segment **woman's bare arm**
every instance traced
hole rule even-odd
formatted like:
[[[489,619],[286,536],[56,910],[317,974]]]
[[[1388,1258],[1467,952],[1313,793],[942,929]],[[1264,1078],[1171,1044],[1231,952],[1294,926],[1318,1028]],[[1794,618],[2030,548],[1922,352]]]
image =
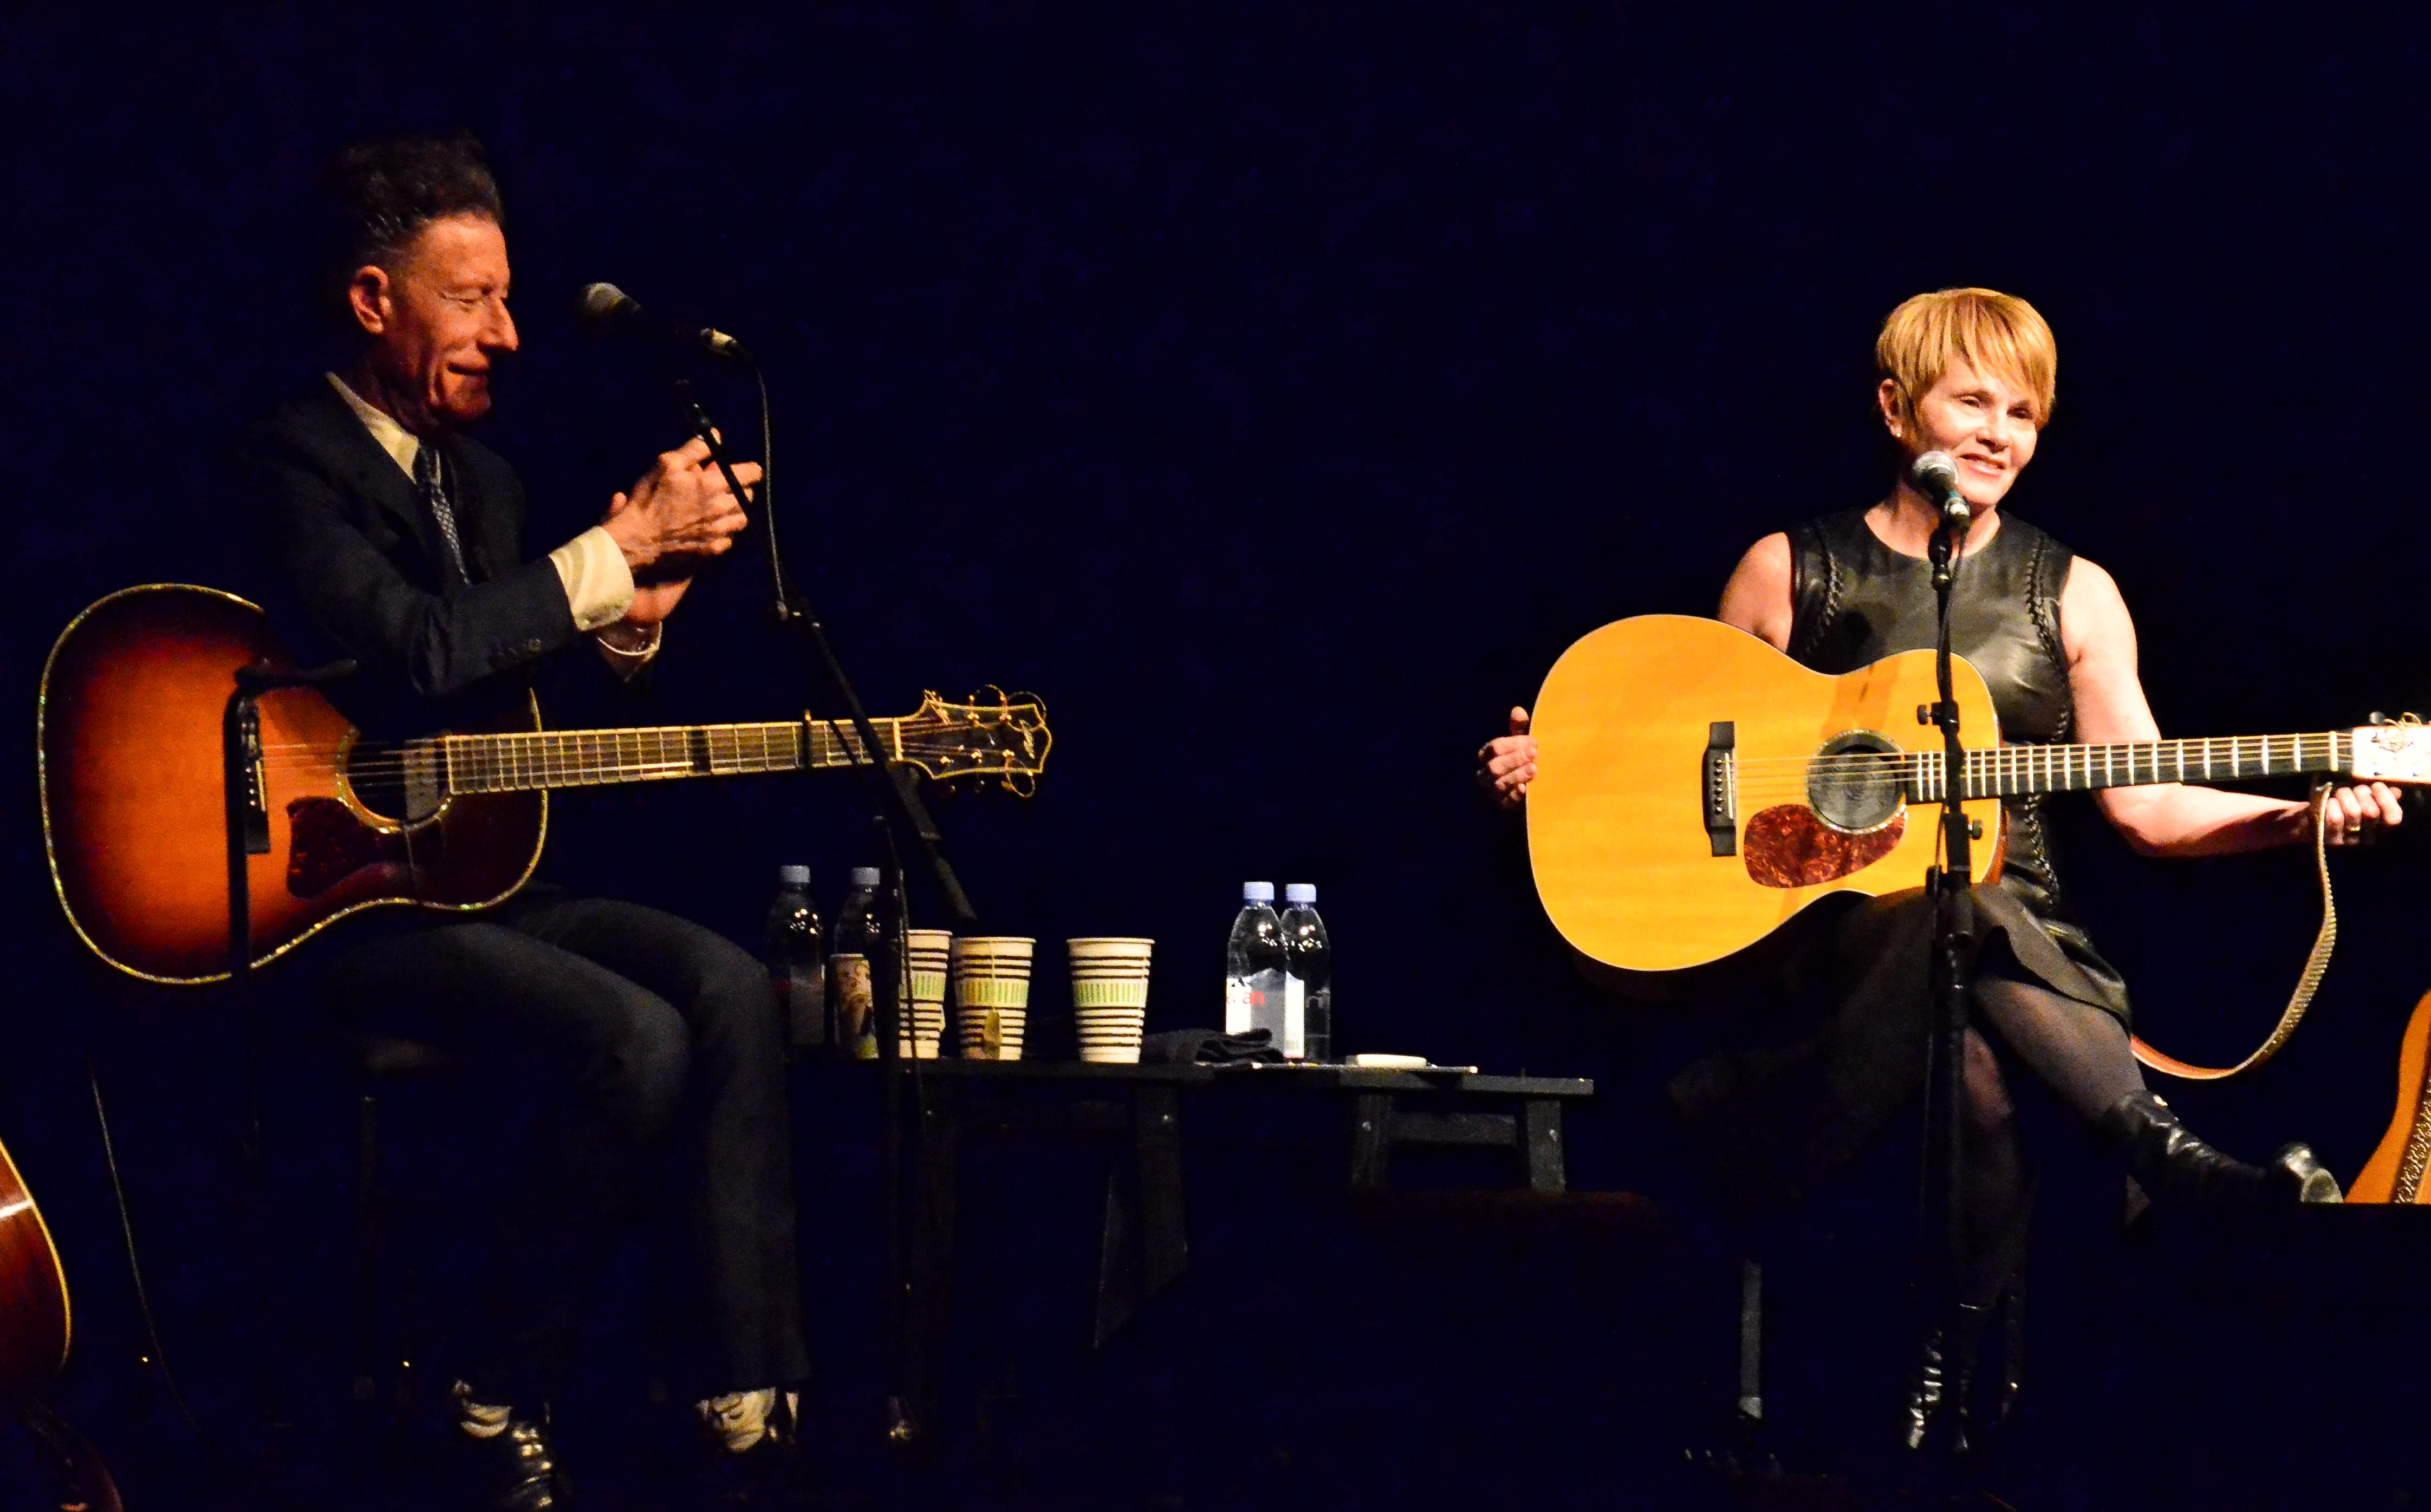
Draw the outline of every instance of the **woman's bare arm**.
[[[2185,856],[2233,854],[2305,841],[2312,836],[2309,807],[2305,804],[2188,784],[2159,784],[2102,789],[2094,795],[2101,811],[2138,853],[2152,856]],[[2113,577],[2098,566],[2078,557],[2061,597],[2063,645],[2069,659],[2077,739],[2089,743],[2150,742],[2161,738],[2138,676],[2135,627]],[[2327,810],[2333,843],[2355,843],[2379,825],[2403,819],[2396,793],[2384,784],[2340,788]]]
[[[1724,588],[1717,615],[1721,621],[1759,637],[1777,649],[1786,652],[1793,620],[1791,553],[1787,536],[1781,532],[1763,537],[1745,554]]]

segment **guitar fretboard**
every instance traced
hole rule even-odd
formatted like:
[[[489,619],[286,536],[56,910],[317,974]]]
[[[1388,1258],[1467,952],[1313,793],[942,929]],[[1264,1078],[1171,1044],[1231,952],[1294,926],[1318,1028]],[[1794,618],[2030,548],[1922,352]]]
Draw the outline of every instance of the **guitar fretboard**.
[[[2342,732],[2201,739],[2101,745],[2007,746],[1966,752],[1961,773],[1962,797],[1968,800],[2163,783],[2221,783],[2287,775],[2345,773],[2353,768],[2352,736]],[[1936,803],[1944,797],[1945,754],[1932,750],[1910,755],[1908,779],[1912,800]]]
[[[791,721],[758,723],[446,736],[439,740],[445,788],[451,793],[491,793],[723,774],[743,774],[847,766],[863,759],[858,732],[825,723]],[[904,755],[900,718],[872,720],[884,756],[898,759]]]

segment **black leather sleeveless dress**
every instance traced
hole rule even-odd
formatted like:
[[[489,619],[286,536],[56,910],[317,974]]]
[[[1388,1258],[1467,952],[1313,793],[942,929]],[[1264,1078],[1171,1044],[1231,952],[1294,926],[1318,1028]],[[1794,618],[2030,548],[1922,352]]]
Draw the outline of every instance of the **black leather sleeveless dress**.
[[[1672,1101],[1752,1202],[1791,1198],[1853,1154],[1911,1101],[1920,1087],[1930,1008],[1926,972],[1932,924],[1920,891],[1847,905],[1808,931],[1801,949],[1771,971],[1748,1013],[1736,1016],[1737,1042],[1702,1057],[1670,1082]],[[2058,613],[2073,554],[2037,527],[2005,513],[1992,541],[1962,562],[1953,603],[1953,648],[1985,675],[2006,744],[2065,742],[2072,737],[2072,707]],[[1813,670],[1837,674],[1935,641],[1936,607],[1928,561],[1891,550],[1868,527],[1863,507],[1812,520],[1788,531],[1793,559],[1791,656]],[[2097,1010],[2128,1019],[2126,988],[2067,907],[2054,866],[2041,797],[2009,800],[2003,872],[1998,885],[1977,889],[1981,951],[1977,968],[2037,983]]]

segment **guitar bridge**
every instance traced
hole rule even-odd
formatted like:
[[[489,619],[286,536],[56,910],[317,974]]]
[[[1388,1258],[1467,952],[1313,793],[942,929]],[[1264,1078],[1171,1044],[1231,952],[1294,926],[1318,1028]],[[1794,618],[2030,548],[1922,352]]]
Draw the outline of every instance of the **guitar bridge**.
[[[1710,723],[1708,742],[1702,756],[1702,792],[1704,826],[1708,831],[1713,856],[1719,857],[1736,855],[1738,827],[1735,808],[1735,721],[1717,721]]]
[[[259,710],[255,699],[245,698],[237,716],[242,772],[236,776],[242,789],[238,800],[244,855],[269,855],[272,849]]]

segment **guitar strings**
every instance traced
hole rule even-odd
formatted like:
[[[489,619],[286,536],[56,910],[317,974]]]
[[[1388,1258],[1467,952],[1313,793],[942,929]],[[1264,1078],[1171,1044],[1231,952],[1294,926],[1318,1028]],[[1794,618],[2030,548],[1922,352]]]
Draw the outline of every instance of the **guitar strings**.
[[[2131,780],[2107,786],[2162,785],[2188,779],[2158,774],[2164,765],[2200,752],[2201,764],[2211,768],[2224,756],[2233,768],[2253,761],[2266,768],[2274,760],[2339,762],[2339,731],[2308,734],[2202,738],[2066,746],[2025,744],[1966,748],[1962,763],[1962,783],[1986,800],[2003,795],[1997,790],[2010,782],[2065,791],[2077,770],[2090,773],[2098,753],[2104,778],[2115,778],[2122,763]],[[1947,762],[1945,751],[1903,749],[1896,752],[1853,752],[1828,756],[1734,758],[1734,797],[1760,806],[1769,799],[1808,799],[1815,779],[1886,778],[1897,783],[1908,797],[1938,797]],[[2134,781],[2138,766],[2148,766],[2155,775],[2143,783]]]
[[[2184,756],[2186,767],[2264,766],[2275,761],[2338,760],[2337,748],[2320,745],[2291,751],[2249,749],[2203,755],[2193,752],[2156,751],[2148,746],[2094,746],[2065,748],[2007,747],[1970,749],[1961,768],[1971,773],[1991,770],[2022,773],[2050,769],[2054,772],[2175,767]],[[1734,763],[1737,774],[1761,778],[1808,772],[1838,773],[1894,767],[1940,771],[1944,763],[1942,752],[1868,755],[1856,757],[1779,758]]]
[[[613,766],[695,765],[702,753],[690,749],[663,756],[631,752],[592,751],[528,747],[511,751],[456,751],[451,756],[457,767],[528,765],[557,763]],[[402,770],[426,760],[437,766],[449,762],[450,755],[433,751],[426,757],[419,752],[355,747],[353,759],[341,762],[340,747],[295,745],[263,753],[263,765],[282,767],[344,766],[350,771]],[[772,742],[767,745],[714,746],[706,754],[713,760],[746,759],[826,760],[860,751],[858,745],[815,747],[809,751]],[[973,750],[974,741],[930,736],[885,743],[882,753],[891,758],[897,751],[938,755]]]
[[[446,767],[457,777],[546,775],[549,779],[534,786],[578,786],[654,775],[747,774],[847,763],[838,758],[861,754],[859,742],[815,742],[807,754],[792,742],[714,742],[709,751],[657,756],[640,753],[548,749],[537,746],[455,753],[454,761],[434,751],[431,768]],[[401,779],[425,760],[420,754],[386,747],[341,763],[338,747],[291,742],[263,751],[262,768],[279,773],[342,771],[352,780]],[[883,759],[968,764],[983,773],[1008,770],[1021,755],[1009,744],[977,745],[965,739],[934,733],[884,743]]]
[[[766,724],[739,724],[486,732],[437,736],[410,743],[356,741],[356,749],[383,752],[436,748],[447,742],[465,742],[456,748],[496,750],[532,741],[620,742],[641,740],[695,742],[798,746],[804,725],[796,722],[777,722]],[[960,742],[975,732],[1044,730],[1043,721],[1034,726],[1001,719],[962,724],[908,726],[879,722],[879,735],[902,740]],[[861,737],[850,726],[823,722],[811,726],[813,745],[858,744]],[[263,754],[295,751],[329,754],[339,747],[324,741],[263,741]]]
[[[1966,748],[1963,766],[1968,771],[2029,772],[2039,767],[2071,770],[2099,763],[2111,770],[2123,765],[2157,766],[2192,756],[2205,765],[2268,763],[2275,759],[2339,759],[2338,734],[2224,738],[2057,746],[2026,744]],[[1734,757],[1735,773],[1774,778],[1785,773],[1836,773],[1882,767],[1925,767],[1937,773],[1947,757],[1940,750],[1903,750],[1895,752],[1853,752],[1826,756]]]
[[[748,754],[714,754],[706,764],[693,759],[599,761],[552,760],[536,756],[526,759],[459,762],[448,774],[461,781],[477,782],[485,777],[534,778],[533,787],[583,786],[654,775],[742,775],[861,764]],[[968,765],[984,773],[1027,767],[1035,761],[1007,749],[978,751],[958,744],[934,747],[906,746],[899,756],[888,751],[884,760]],[[352,782],[403,780],[410,769],[403,761],[340,762],[298,758],[262,763],[266,773],[342,773]]]
[[[370,760],[405,760],[410,756],[451,750],[460,758],[510,759],[548,750],[552,741],[557,755],[583,753],[621,754],[628,742],[680,747],[688,755],[703,743],[714,749],[800,752],[804,742],[796,737],[800,726],[786,724],[763,731],[742,726],[710,726],[705,736],[698,730],[676,727],[626,730],[506,732],[434,738],[427,743],[357,742],[351,747]],[[1025,726],[997,723],[907,731],[880,729],[881,747],[961,748],[971,743],[973,735],[984,732],[1028,733]],[[271,741],[260,747],[265,758],[297,753],[322,757],[334,756],[342,746],[319,741]],[[815,753],[862,746],[857,733],[831,734],[822,729],[808,742]]]

